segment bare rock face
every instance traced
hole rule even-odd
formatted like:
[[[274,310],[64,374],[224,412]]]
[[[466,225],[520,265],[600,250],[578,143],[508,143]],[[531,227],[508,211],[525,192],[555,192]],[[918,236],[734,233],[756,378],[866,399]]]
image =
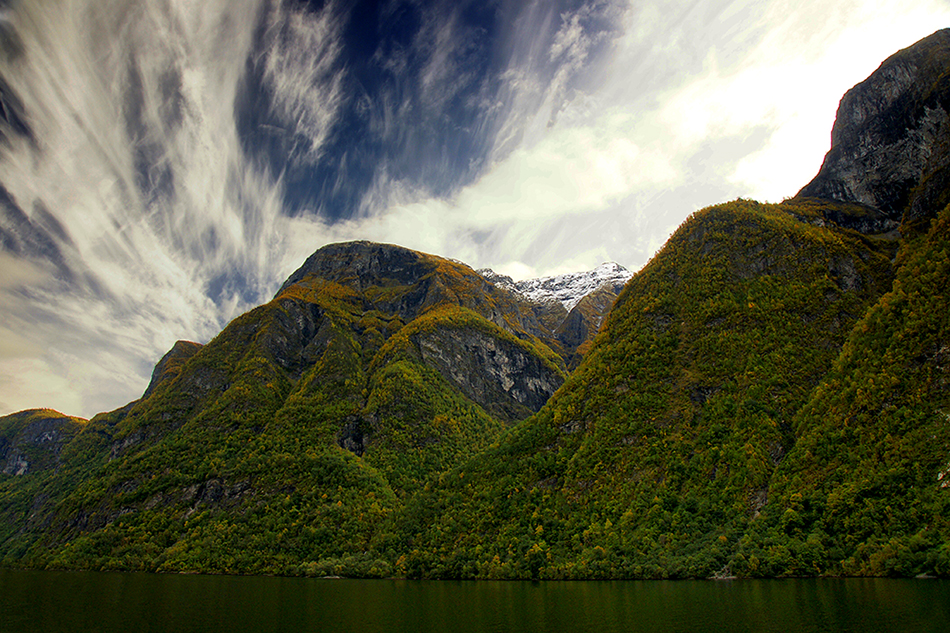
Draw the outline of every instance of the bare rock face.
[[[405,292],[389,293],[383,297],[374,297],[375,308],[398,314],[404,318],[413,319],[426,301],[429,284],[419,282],[432,277],[433,265],[423,254],[398,246],[361,241],[327,245],[310,256],[302,266],[290,276],[277,293],[277,297],[285,290],[312,277],[340,284],[360,293],[379,288],[400,288]]]
[[[74,438],[81,428],[84,421],[49,410],[38,409],[20,412],[0,418],[0,472],[7,475],[19,476],[38,471],[58,468],[60,464],[60,452]]]
[[[524,418],[540,409],[563,382],[563,377],[539,358],[512,342],[469,328],[452,329],[442,328],[416,336],[416,342],[424,362],[435,369],[445,378],[492,415],[510,421]]]
[[[846,93],[840,102],[832,134],[832,145],[816,178],[799,192],[800,197],[823,198],[866,205],[878,210],[894,223],[906,216],[912,221],[933,215],[944,203],[950,175],[950,29],[944,29],[897,53],[885,61],[869,78]],[[876,231],[887,227],[875,226]]]
[[[179,340],[174,345],[156,365],[153,370],[152,376],[149,384],[142,398],[150,396],[160,384],[178,375],[182,365],[196,353],[202,346],[197,343]]]

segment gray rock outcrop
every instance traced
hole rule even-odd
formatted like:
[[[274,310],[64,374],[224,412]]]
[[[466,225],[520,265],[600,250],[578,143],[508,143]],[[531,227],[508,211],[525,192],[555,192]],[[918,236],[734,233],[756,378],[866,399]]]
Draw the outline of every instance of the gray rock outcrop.
[[[563,382],[563,377],[552,367],[547,365],[537,356],[529,353],[514,343],[471,328],[441,328],[414,337],[424,363],[436,370],[463,393],[494,416],[510,421],[521,419],[539,410]]]
[[[950,29],[944,29],[891,56],[870,77],[847,92],[840,102],[832,134],[832,145],[817,176],[799,192],[798,196],[831,199],[843,202],[855,202],[878,210],[895,223],[903,218],[913,221],[930,216],[945,203],[950,181],[950,81]]]

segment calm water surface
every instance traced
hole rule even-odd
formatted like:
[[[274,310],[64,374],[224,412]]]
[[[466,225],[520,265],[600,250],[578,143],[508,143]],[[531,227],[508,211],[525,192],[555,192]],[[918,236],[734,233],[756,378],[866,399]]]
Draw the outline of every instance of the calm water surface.
[[[535,632],[768,632],[880,631],[950,632],[950,580],[846,580],[587,582],[439,582],[330,580],[316,579],[0,571],[0,631],[32,632],[63,631],[83,633],[145,631],[293,631],[453,633],[518,631]]]

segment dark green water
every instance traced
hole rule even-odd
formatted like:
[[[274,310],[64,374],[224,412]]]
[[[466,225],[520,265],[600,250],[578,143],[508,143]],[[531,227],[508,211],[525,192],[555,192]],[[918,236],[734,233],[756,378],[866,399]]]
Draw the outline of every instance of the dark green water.
[[[80,633],[146,631],[293,631],[453,633],[518,631],[535,632],[745,632],[904,631],[945,633],[950,630],[950,581],[859,579],[705,582],[434,582],[329,580],[278,578],[0,571],[0,631],[66,631]]]

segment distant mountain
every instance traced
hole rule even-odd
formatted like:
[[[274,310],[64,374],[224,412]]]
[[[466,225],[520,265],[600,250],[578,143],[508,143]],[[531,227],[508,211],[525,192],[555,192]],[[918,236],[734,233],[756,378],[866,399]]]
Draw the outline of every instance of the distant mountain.
[[[489,268],[476,271],[490,282],[519,296],[532,305],[540,322],[547,327],[561,346],[564,357],[571,369],[575,368],[589,348],[602,323],[623,287],[633,274],[618,263],[609,262],[602,264],[593,270],[517,281],[508,276],[499,274]]]
[[[563,274],[554,276],[515,281],[511,277],[499,274],[488,268],[476,270],[478,273],[493,283],[519,295],[530,301],[540,303],[552,300],[560,302],[569,313],[584,297],[605,286],[617,295],[633,274],[621,265],[609,261],[590,271]]]
[[[950,577],[950,308],[950,189],[944,159],[950,143],[948,30],[893,56],[842,101],[832,148],[816,180],[781,205],[738,200],[695,212],[616,296],[620,269],[519,284],[453,261],[391,245],[355,242],[320,248],[290,277],[271,301],[237,318],[207,345],[179,341],[159,362],[143,398],[86,422],[43,409],[0,417],[0,563],[39,568],[462,578],[647,578],[848,575]]]

